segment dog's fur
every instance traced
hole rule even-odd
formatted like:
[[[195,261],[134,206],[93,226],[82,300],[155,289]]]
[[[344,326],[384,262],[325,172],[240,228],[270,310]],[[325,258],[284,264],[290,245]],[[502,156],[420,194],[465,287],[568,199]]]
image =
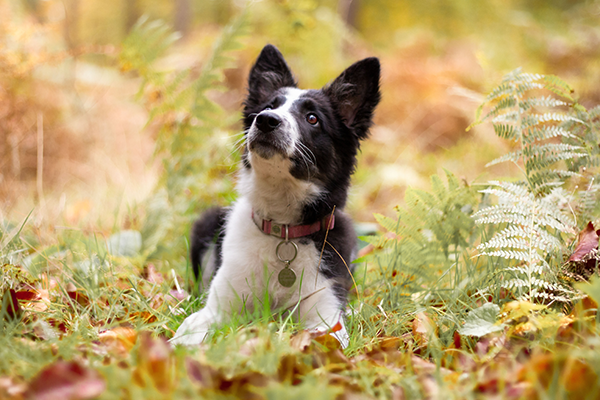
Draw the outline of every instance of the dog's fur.
[[[238,185],[239,198],[230,209],[217,208],[207,211],[192,229],[191,259],[196,277],[205,285],[213,274],[206,305],[202,310],[187,317],[171,341],[176,344],[195,345],[203,340],[212,324],[221,322],[229,315],[249,306],[257,299],[264,299],[266,289],[273,308],[286,309],[300,302],[297,311],[299,319],[309,328],[326,328],[341,323],[342,329],[334,333],[345,347],[348,339],[341,316],[351,282],[350,269],[356,246],[356,236],[350,219],[343,211],[360,141],[368,136],[374,110],[380,99],[379,85],[380,67],[378,59],[368,58],[353,64],[329,85],[319,90],[300,90],[281,53],[273,45],[266,45],[249,74],[249,92],[244,105],[243,119],[245,140]],[[293,240],[298,245],[298,255],[290,265],[298,278],[291,288],[283,287],[276,278],[285,265],[276,257],[276,247],[283,240],[263,233],[254,222],[253,216],[280,224],[299,225],[311,224],[330,215],[335,208],[335,226],[328,231],[324,230]],[[216,237],[216,244],[204,270],[200,270],[201,260]]]

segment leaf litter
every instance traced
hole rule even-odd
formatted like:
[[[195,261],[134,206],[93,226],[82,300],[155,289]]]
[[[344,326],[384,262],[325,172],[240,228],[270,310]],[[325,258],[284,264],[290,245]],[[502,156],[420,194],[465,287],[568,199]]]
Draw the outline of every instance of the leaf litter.
[[[550,310],[547,306],[523,301],[507,302],[501,307],[487,301],[466,314],[463,324],[454,330],[449,341],[443,339],[444,326],[440,325],[439,310],[431,309],[416,312],[399,335],[387,336],[380,328],[376,337],[358,336],[360,343],[344,351],[332,334],[342,327],[337,325],[328,330],[273,331],[272,326],[253,325],[216,336],[211,343],[189,349],[173,348],[165,341],[173,332],[173,315],[190,301],[189,296],[152,263],[140,268],[138,277],[125,279],[118,273],[94,292],[85,282],[64,278],[16,279],[2,295],[4,330],[13,329],[7,343],[18,344],[12,356],[24,350],[45,353],[46,361],[32,374],[22,366],[14,370],[4,368],[0,374],[0,398],[75,399],[123,397],[128,398],[150,393],[159,393],[165,397],[177,397],[185,393],[209,397],[219,395],[254,399],[266,398],[274,393],[297,393],[316,398],[438,398],[443,397],[462,398],[468,394],[495,398],[543,398],[545,393],[559,388],[565,398],[599,398],[598,375],[599,355],[584,348],[600,348],[594,302],[600,299],[599,280],[592,280],[583,290],[590,296],[576,304],[569,315]],[[569,262],[581,261],[597,248],[597,233],[589,225],[581,234]],[[382,310],[371,318],[372,323],[389,322],[394,316]],[[380,298],[371,296],[364,303]],[[424,296],[412,297],[422,302]]]

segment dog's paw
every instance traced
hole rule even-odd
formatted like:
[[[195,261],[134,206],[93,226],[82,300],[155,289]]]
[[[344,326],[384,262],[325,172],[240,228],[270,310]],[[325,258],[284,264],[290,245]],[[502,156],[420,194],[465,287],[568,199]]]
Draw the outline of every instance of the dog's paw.
[[[178,345],[193,346],[202,343],[206,337],[208,332],[208,324],[205,317],[202,314],[202,312],[197,312],[187,317],[177,330],[174,337],[169,341],[173,345]]]

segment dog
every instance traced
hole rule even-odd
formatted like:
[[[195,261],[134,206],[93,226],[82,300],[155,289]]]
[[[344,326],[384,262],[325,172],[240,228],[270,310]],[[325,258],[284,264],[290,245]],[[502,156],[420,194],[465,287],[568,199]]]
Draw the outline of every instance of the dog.
[[[353,64],[340,74],[333,82],[318,90],[300,90],[280,50],[271,45],[265,45],[251,69],[248,80],[248,92],[243,111],[244,144],[237,186],[239,197],[230,208],[217,208],[206,211],[191,229],[191,260],[196,279],[206,284],[212,276],[205,307],[184,320],[171,341],[175,345],[194,345],[203,342],[213,325],[223,322],[229,316],[264,300],[266,290],[272,309],[294,308],[295,315],[306,328],[329,329],[345,348],[348,343],[348,334],[344,326],[343,313],[352,283],[352,261],[356,256],[357,240],[351,219],[343,212],[361,141],[368,137],[375,109],[380,100],[380,64],[378,58],[367,58]],[[201,267],[202,258],[208,258],[206,267]]]

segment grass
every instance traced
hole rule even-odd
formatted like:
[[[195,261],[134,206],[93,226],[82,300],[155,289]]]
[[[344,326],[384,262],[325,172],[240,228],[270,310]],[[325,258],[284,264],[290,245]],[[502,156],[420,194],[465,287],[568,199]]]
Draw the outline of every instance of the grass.
[[[595,349],[599,342],[593,299],[577,303],[569,316],[545,306],[506,303],[496,322],[504,328],[479,338],[459,334],[468,314],[487,300],[473,294],[483,278],[491,276],[496,266],[465,254],[454,255],[461,263],[451,263],[421,281],[401,270],[400,265],[386,262],[386,257],[376,257],[359,267],[357,277],[359,297],[352,298],[346,319],[351,343],[343,352],[333,337],[303,330],[283,313],[265,307],[246,311],[219,327],[209,342],[196,348],[171,348],[163,339],[170,337],[185,315],[201,307],[202,299],[175,292],[184,281],[169,265],[144,262],[136,257],[116,257],[107,252],[106,238],[77,231],[58,231],[56,241],[60,244],[39,252],[36,262],[22,263],[28,256],[27,238],[32,228],[26,223],[12,238],[3,230],[1,251],[3,300],[0,343],[1,394],[16,397],[45,395],[58,389],[46,378],[54,373],[63,376],[60,384],[75,393],[83,387],[101,398],[193,397],[197,396],[267,398],[282,396],[294,398],[329,398],[359,395],[377,398],[390,398],[402,394],[407,398],[437,397],[470,398],[492,395],[508,398],[597,398],[599,391],[597,377],[600,360]],[[19,298],[19,312],[9,313],[6,299],[11,291]]]

